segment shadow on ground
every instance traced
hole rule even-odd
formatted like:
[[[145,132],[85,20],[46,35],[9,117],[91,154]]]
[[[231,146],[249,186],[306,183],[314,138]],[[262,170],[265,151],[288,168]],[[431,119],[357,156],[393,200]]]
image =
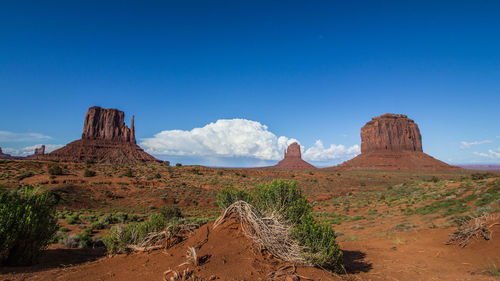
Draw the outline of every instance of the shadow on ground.
[[[105,248],[86,248],[84,249],[47,249],[37,264],[29,266],[4,266],[0,267],[0,274],[13,273],[26,273],[43,271],[54,268],[70,266],[92,261],[93,261],[105,256],[106,251]]]
[[[373,268],[371,264],[364,261],[366,254],[362,252],[358,251],[343,251],[343,255],[345,270],[346,268],[347,273],[353,274],[363,272],[367,272],[369,271]]]

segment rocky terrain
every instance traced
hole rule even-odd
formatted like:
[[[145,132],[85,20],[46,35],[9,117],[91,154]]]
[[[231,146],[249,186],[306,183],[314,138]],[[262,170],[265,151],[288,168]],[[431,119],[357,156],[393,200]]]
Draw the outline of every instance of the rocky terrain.
[[[395,170],[418,171],[448,171],[460,169],[459,167],[451,166],[424,153],[422,147],[422,138],[417,124],[405,115],[387,113],[378,117],[374,117],[361,128],[361,154],[354,158],[339,165],[335,168],[341,170]]]
[[[299,144],[296,141],[288,146],[284,153],[284,159],[280,161],[277,165],[273,166],[272,169],[285,170],[309,170],[317,168],[305,161],[301,157],[301,153]]]
[[[31,159],[59,161],[66,162],[83,162],[89,160],[93,162],[100,163],[131,164],[154,162],[161,162],[161,161],[146,153],[136,144],[134,124],[134,116],[132,116],[131,128],[127,127],[124,121],[124,112],[116,109],[106,109],[95,106],[89,109],[85,117],[82,138],[72,142],[61,148],[47,154],[36,154],[27,158]]]

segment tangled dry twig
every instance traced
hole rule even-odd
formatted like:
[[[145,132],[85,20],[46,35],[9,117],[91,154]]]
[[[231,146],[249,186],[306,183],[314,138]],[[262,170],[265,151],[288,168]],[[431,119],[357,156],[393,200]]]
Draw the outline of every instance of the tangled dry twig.
[[[219,218],[214,223],[213,228],[215,228],[227,220],[233,214],[239,217],[243,233],[262,249],[265,249],[275,256],[283,260],[298,264],[311,265],[300,255],[303,248],[299,243],[290,237],[290,227],[284,223],[281,217],[276,213],[265,216],[260,213],[251,205],[243,201],[238,201],[229,206]]]
[[[194,281],[201,280],[195,276],[194,276],[193,272],[194,271],[189,268],[187,268],[180,272],[170,269],[164,272],[164,281]]]
[[[499,218],[500,220],[500,215],[486,214],[485,215],[472,219],[458,228],[454,233],[450,235],[449,239],[445,244],[457,244],[462,247],[466,247],[469,243],[472,238],[476,238],[482,237],[486,240],[490,240],[492,238],[492,234],[491,229],[493,226],[500,225]]]
[[[175,227],[179,228],[174,232],[174,226],[167,227],[164,231],[151,233],[147,236],[141,241],[135,244],[127,245],[127,248],[131,250],[141,252],[145,252],[164,248],[168,248],[176,244],[182,240],[182,235],[191,232],[198,227],[194,225],[180,225]],[[136,241],[136,239],[132,241]]]

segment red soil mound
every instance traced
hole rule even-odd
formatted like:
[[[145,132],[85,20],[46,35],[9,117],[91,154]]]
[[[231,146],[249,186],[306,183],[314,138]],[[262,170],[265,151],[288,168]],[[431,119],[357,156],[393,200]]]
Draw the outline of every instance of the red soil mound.
[[[144,253],[106,257],[99,260],[80,265],[67,268],[58,268],[30,274],[8,276],[10,280],[23,279],[54,280],[163,280],[165,271],[171,269],[180,272],[189,268],[195,276],[204,280],[270,280],[272,275],[281,272],[285,273],[277,280],[284,280],[287,273],[309,278],[309,280],[343,280],[327,271],[311,267],[294,266],[272,257],[265,251],[259,251],[247,237],[242,233],[239,221],[230,219],[213,230],[212,223],[206,224],[194,232],[192,236],[168,249]],[[187,261],[186,254],[188,247],[195,247],[200,265],[196,266],[191,264],[178,266]]]
[[[460,167],[452,166],[436,159],[422,152],[412,151],[374,151],[372,152],[362,153],[354,158],[339,165],[333,168],[340,170],[392,170],[415,171],[458,171],[462,170]]]

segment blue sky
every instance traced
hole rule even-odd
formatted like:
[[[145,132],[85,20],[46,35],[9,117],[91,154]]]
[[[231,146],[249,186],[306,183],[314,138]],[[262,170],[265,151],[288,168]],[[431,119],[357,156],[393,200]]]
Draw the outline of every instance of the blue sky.
[[[95,105],[117,108],[136,116],[136,133],[141,145],[162,159],[191,164],[238,166],[264,165],[274,162],[284,146],[297,139],[308,154],[307,159],[319,166],[336,164],[352,157],[360,143],[359,129],[372,117],[388,112],[406,114],[417,122],[423,136],[424,152],[449,163],[500,163],[500,4],[496,1],[46,1],[3,1],[0,5],[0,146],[7,152],[21,154],[39,144],[61,145],[80,138],[84,115],[88,107]]]

